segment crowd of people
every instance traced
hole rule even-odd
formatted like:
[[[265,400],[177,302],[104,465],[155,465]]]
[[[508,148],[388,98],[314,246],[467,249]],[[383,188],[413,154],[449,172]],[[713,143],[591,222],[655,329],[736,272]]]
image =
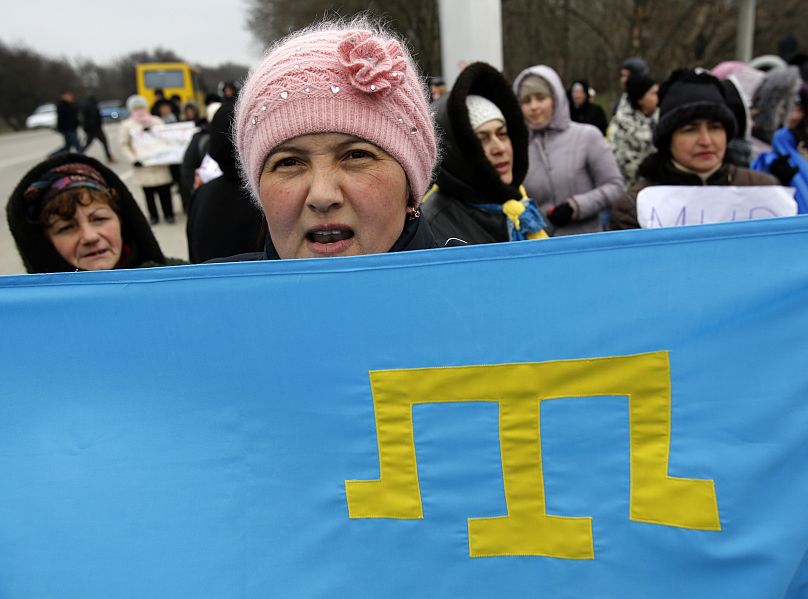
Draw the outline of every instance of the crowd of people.
[[[126,101],[129,115],[118,130],[122,158],[132,164],[135,185],[142,189],[151,225],[158,223],[157,197],[166,223],[174,222],[171,185],[178,183],[187,220],[190,262],[329,257],[532,239],[639,227],[637,200],[648,186],[756,186],[756,193],[766,195],[766,186],[794,186],[797,212],[808,212],[808,92],[806,59],[765,72],[739,62],[723,63],[712,69],[680,69],[658,80],[640,57],[626,60],[620,67],[621,92],[608,117],[584,77],[566,86],[554,68],[540,63],[522,70],[511,83],[493,66],[475,62],[464,69],[450,89],[440,77],[432,77],[429,90],[404,42],[386,29],[365,19],[316,24],[277,42],[237,90],[233,85],[224,98],[211,98],[204,110],[190,103],[182,107],[163,97],[151,105],[137,94]],[[65,145],[23,177],[7,204],[9,224],[28,272],[111,269],[173,264],[162,253],[132,193],[112,170],[82,153],[95,138],[103,143],[108,161],[113,161],[93,101],[85,107],[86,144],[77,140],[78,110],[69,91],[59,104],[59,126]],[[133,136],[157,124],[190,119],[198,126],[180,166],[143,166],[132,143]]]

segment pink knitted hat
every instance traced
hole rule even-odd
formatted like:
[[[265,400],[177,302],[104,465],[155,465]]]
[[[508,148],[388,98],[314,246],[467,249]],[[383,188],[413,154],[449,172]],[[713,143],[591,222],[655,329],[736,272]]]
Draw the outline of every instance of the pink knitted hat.
[[[392,35],[356,26],[327,23],[318,27],[302,30],[276,43],[269,51],[260,65],[252,70],[240,92],[235,115],[235,138],[242,170],[253,194],[257,200],[260,175],[268,153],[279,144],[297,136],[316,133],[343,133],[357,136],[375,144],[393,157],[405,171],[411,190],[410,205],[417,206],[427,189],[435,163],[437,150],[432,117],[427,101],[426,87],[408,51]]]

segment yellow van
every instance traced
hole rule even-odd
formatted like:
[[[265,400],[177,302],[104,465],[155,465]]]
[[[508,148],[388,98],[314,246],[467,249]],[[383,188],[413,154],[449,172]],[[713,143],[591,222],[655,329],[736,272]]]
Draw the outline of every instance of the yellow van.
[[[169,98],[175,94],[179,96],[183,104],[189,101],[195,102],[204,115],[204,93],[201,82],[200,70],[186,63],[177,62],[173,63],[141,63],[136,65],[136,79],[137,93],[145,97],[151,106],[155,101],[154,90],[162,89],[165,97]]]

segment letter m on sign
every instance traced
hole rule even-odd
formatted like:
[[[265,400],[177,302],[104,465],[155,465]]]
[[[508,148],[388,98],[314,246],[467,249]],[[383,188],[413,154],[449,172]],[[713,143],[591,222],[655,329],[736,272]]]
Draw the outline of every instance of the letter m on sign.
[[[378,440],[380,475],[378,480],[347,480],[346,493],[350,518],[423,519],[414,441],[412,407],[417,404],[464,402],[497,402],[499,411],[499,433],[507,516],[468,519],[469,556],[537,555],[569,559],[594,559],[591,518],[547,515],[545,502],[540,433],[540,403],[551,399],[588,396],[624,396],[628,398],[630,447],[630,519],[639,522],[703,530],[721,530],[714,481],[668,476],[671,421],[670,369],[667,351],[636,355],[548,362],[381,371],[370,371]]]

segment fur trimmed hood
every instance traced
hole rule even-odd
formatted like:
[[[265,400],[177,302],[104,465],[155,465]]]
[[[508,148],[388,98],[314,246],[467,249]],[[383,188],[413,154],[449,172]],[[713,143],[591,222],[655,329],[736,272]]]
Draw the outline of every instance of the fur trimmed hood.
[[[753,104],[757,111],[754,121],[753,135],[769,144],[775,131],[782,126],[784,117],[780,114],[780,109],[784,108],[783,115],[787,115],[792,107],[801,83],[799,68],[795,66],[788,66],[774,69],[767,73],[761,84],[754,93]]]
[[[441,132],[443,156],[438,169],[437,184],[441,190],[467,203],[501,203],[520,197],[518,189],[526,176],[528,163],[528,137],[519,105],[508,84],[500,72],[490,65],[478,62],[471,65],[462,71],[449,94],[444,96],[433,104],[436,114],[436,121]],[[513,150],[513,182],[510,186],[502,183],[499,175],[486,157],[470,123],[465,97],[472,94],[481,96],[493,102],[501,111],[505,119]]]
[[[545,65],[537,65],[528,68],[519,73],[513,83],[513,92],[518,97],[520,87],[525,78],[532,75],[539,77],[548,83],[553,97],[553,114],[549,124],[542,128],[561,131],[569,128],[571,120],[568,100],[564,87],[560,78],[556,71],[550,67]]]

